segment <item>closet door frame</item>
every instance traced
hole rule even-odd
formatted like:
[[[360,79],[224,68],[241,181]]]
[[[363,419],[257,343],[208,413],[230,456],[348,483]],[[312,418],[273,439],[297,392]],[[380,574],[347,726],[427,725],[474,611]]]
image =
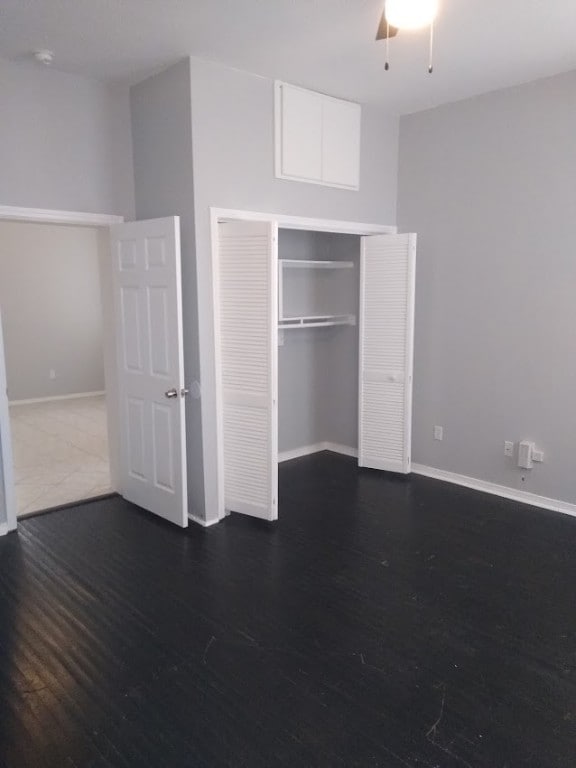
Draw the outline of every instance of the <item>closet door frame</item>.
[[[211,317],[204,319],[201,312],[199,317],[200,333],[200,363],[202,380],[211,379],[203,372],[212,369],[215,385],[212,395],[203,388],[201,403],[205,499],[216,499],[216,515],[206,510],[211,519],[207,524],[213,524],[224,518],[227,513],[225,507],[224,474],[223,401],[222,396],[220,318],[219,284],[217,272],[219,253],[219,223],[235,221],[262,221],[276,223],[279,230],[285,229],[358,235],[397,234],[397,226],[295,216],[280,214],[210,207],[211,254],[211,268],[208,272],[198,273],[198,291],[208,298]],[[209,450],[213,439],[215,444],[215,451]],[[205,324],[212,332],[205,333]]]

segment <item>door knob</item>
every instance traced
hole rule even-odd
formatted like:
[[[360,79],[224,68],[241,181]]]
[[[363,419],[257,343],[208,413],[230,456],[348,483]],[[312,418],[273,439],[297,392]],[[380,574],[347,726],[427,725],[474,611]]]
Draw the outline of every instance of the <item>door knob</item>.
[[[166,391],[165,393],[165,397],[169,399],[177,398],[178,397],[178,393],[177,389],[173,388],[171,389]]]

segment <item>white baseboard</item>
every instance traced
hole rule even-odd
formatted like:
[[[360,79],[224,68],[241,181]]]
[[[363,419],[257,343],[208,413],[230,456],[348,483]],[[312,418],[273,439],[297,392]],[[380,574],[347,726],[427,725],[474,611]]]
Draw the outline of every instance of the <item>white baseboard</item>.
[[[280,463],[305,456],[324,451],[329,451],[352,457],[357,457],[357,449],[351,447],[329,442],[319,443],[290,450],[279,453],[278,459]]]
[[[4,523],[0,524],[0,536],[3,536],[10,532],[8,531],[10,530],[7,523]]]
[[[533,493],[500,485],[486,481],[418,464],[412,464],[412,472],[418,474],[435,479],[441,480],[522,503],[541,508],[576,516],[576,504],[541,496]]]
[[[193,514],[189,514],[188,519],[200,525],[205,528],[209,527],[218,523],[221,520],[213,520],[207,521]]]
[[[412,472],[418,474],[505,498],[522,503],[541,508],[559,512],[576,517],[576,504],[542,496],[530,492],[499,485],[494,483],[439,469],[414,463],[412,467]],[[279,462],[282,462],[323,451],[329,451],[356,458],[359,452],[354,448],[329,442],[324,442],[279,453]]]
[[[351,457],[356,458],[358,457],[358,450],[352,447],[330,442],[325,442],[323,450],[331,451],[332,452]]]
[[[47,402],[67,400],[94,397],[99,396],[103,396],[107,393],[104,391],[95,391],[91,392],[86,392],[64,395],[54,396],[41,398],[37,398],[9,401],[9,407],[22,405],[37,404]]]
[[[278,456],[278,462],[283,462],[309,455],[325,450],[325,443],[318,443],[313,445],[305,446],[286,451],[280,452]]]

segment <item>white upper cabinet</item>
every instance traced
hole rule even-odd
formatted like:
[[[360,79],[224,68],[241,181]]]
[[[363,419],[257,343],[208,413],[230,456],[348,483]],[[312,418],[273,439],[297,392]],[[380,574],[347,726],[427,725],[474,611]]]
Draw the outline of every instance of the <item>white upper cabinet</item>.
[[[327,96],[280,82],[275,82],[275,116],[276,176],[280,178],[321,184],[355,190],[359,189],[361,110],[360,105]]]

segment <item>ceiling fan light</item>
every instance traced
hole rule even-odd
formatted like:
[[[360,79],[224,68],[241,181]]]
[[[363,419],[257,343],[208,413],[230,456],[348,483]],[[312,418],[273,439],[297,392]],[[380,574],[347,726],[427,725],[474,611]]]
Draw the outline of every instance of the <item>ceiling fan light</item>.
[[[415,30],[431,25],[436,17],[439,9],[439,0],[386,0],[385,7],[385,16],[389,25],[398,29]]]

